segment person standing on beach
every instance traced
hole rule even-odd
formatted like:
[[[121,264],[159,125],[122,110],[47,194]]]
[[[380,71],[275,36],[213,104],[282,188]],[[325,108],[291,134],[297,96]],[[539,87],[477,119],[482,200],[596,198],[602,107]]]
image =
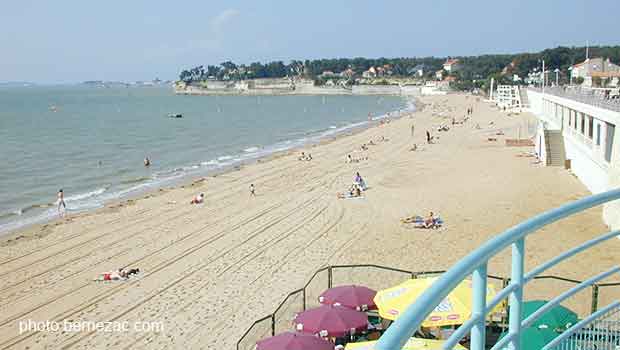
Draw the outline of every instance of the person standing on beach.
[[[64,194],[63,189],[60,189],[57,194],[58,199],[57,200],[57,207],[59,215],[61,215],[65,212],[66,212],[66,204],[64,200]],[[64,211],[61,211],[61,206],[63,207]]]
[[[414,137],[415,126],[413,123],[411,126],[411,137]]]
[[[431,140],[432,138],[429,131],[428,130],[426,131],[427,143],[430,144],[431,142]]]
[[[250,188],[249,186],[250,192],[250,196],[254,197],[256,196],[255,192],[255,188],[254,184],[250,184]]]

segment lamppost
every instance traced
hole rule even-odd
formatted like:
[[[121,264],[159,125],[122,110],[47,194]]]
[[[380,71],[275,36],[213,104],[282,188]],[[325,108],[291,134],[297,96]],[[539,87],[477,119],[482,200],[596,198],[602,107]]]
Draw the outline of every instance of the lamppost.
[[[542,92],[544,95],[544,93],[546,82],[545,65],[544,58],[542,61]]]

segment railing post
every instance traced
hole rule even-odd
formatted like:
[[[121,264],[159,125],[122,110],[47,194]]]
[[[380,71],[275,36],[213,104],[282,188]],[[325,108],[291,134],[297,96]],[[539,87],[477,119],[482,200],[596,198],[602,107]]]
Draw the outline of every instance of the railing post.
[[[595,283],[592,287],[592,294],[591,313],[592,313],[596,312],[598,308],[598,302],[599,290],[599,286],[596,284]]]
[[[509,343],[509,348],[513,350],[520,350],[521,319],[523,296],[524,266],[524,258],[525,242],[524,238],[522,238],[512,244],[512,257],[511,280],[511,284],[516,284],[517,288],[510,294],[509,299],[510,312],[509,317],[509,334],[513,335],[512,339]]]
[[[305,311],[307,306],[306,301],[306,288],[305,286],[302,290],[302,297],[303,301],[302,310]]]
[[[271,316],[271,336],[275,336],[275,331],[276,325],[275,318],[275,314],[274,312]]]
[[[330,266],[332,265],[328,266],[328,289],[331,288],[332,288],[332,266]]]
[[[485,309],[486,305],[487,283],[487,262],[481,265],[473,272],[472,277],[473,290],[472,297],[472,317],[479,317],[479,319],[471,330],[471,343],[470,350],[484,350],[485,348],[486,335],[485,331],[486,321]]]
[[[502,315],[502,321],[501,319],[502,324],[501,328],[503,332],[504,331],[506,330],[506,326],[508,322],[508,316],[507,312],[503,312]],[[510,282],[510,278],[502,278],[502,289],[504,289],[508,286]]]

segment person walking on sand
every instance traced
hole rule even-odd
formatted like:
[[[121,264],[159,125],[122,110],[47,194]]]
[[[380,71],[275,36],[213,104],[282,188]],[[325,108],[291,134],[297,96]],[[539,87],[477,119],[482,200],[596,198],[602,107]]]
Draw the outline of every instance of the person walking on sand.
[[[255,192],[255,188],[254,184],[251,184],[249,188],[250,192],[250,196],[254,197],[256,196]]]
[[[57,207],[59,215],[61,215],[65,212],[66,212],[66,204],[64,200],[64,194],[63,189],[60,189],[57,194],[58,199],[57,200]],[[61,212],[61,206],[63,207],[64,211],[64,212]]]

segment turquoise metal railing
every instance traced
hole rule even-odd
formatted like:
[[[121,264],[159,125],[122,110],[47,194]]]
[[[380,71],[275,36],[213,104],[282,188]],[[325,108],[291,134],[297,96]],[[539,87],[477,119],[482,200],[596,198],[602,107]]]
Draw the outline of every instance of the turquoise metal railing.
[[[527,235],[549,224],[579,212],[620,198],[620,188],[584,198],[538,215],[515,226],[496,236],[462,259],[446,272],[407,309],[387,330],[379,340],[375,348],[379,350],[400,350],[426,318],[435,308],[457,285],[471,274],[473,289],[472,312],[470,319],[460,327],[444,344],[444,349],[452,349],[466,333],[470,331],[470,350],[485,350],[485,338],[486,316],[502,299],[508,298],[510,308],[508,333],[491,349],[500,349],[506,346],[511,349],[520,350],[520,338],[521,330],[527,327],[552,307],[586,287],[620,270],[616,267],[587,280],[554,298],[539,312],[533,314],[525,320],[521,321],[524,285],[544,271],[566,259],[589,248],[619,235],[619,231],[610,232],[580,245],[542,264],[526,274],[524,268],[525,239]],[[512,248],[511,282],[488,303],[486,299],[487,279],[487,265],[490,258],[509,246]]]
[[[584,349],[611,350],[617,350],[620,345],[620,301],[615,301],[602,309],[597,311],[574,325],[546,345],[542,350]]]

